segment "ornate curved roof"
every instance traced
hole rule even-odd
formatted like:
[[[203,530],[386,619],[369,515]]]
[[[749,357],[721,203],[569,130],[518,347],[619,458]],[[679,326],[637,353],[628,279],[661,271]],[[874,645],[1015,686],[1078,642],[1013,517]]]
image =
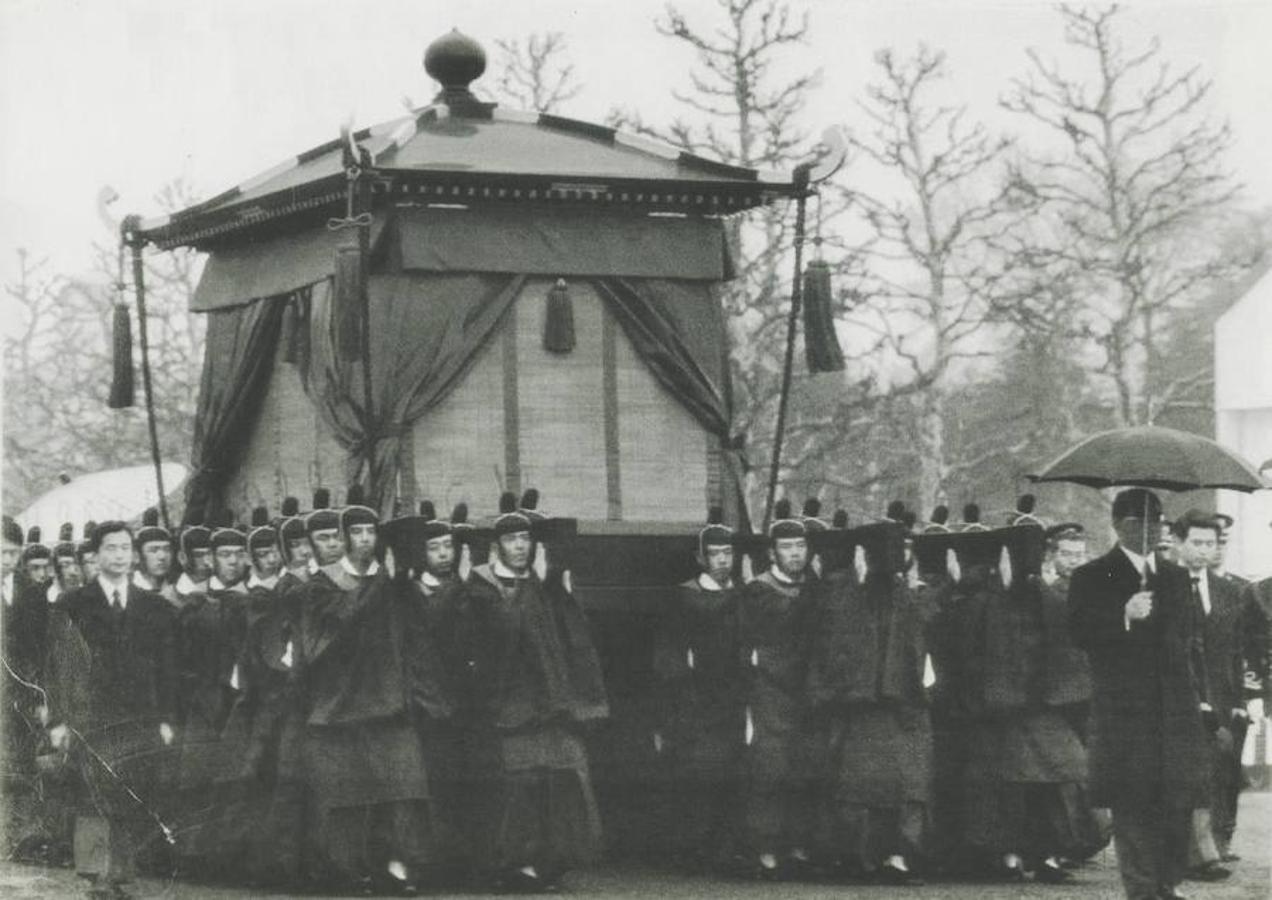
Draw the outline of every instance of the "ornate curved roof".
[[[595,124],[552,115],[510,111],[475,99],[466,85],[485,65],[476,66],[471,43],[463,48],[464,59],[454,57],[454,32],[432,46],[425,63],[445,87],[432,104],[403,117],[356,132],[348,139],[340,138],[311,149],[208,200],[171,215],[141,222],[135,235],[163,247],[216,244],[240,232],[268,227],[286,230],[285,218],[306,214],[331,214],[342,210],[347,190],[346,162],[359,156],[375,205],[424,205],[440,203],[531,203],[548,205],[579,204],[711,215],[734,214],[792,193],[791,178],[709,160],[646,138]],[[463,62],[464,72],[457,78],[446,68]],[[449,40],[441,55],[432,51]]]

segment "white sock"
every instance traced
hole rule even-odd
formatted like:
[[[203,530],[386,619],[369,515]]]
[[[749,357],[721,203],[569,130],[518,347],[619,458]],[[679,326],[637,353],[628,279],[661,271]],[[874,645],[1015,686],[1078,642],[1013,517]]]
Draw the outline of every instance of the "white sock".
[[[537,879],[539,876],[534,865],[528,865],[520,868],[518,871],[528,876],[529,877]]]
[[[401,862],[397,860],[393,860],[388,863],[387,869],[390,875],[394,878],[400,881],[407,881],[407,871],[405,865]]]
[[[888,857],[885,861],[884,865],[898,870],[904,872],[908,872],[908,866],[904,857],[898,854],[895,854]]]
[[[777,861],[775,855],[771,853],[762,853],[759,858],[761,866],[766,869],[775,869],[777,866]]]

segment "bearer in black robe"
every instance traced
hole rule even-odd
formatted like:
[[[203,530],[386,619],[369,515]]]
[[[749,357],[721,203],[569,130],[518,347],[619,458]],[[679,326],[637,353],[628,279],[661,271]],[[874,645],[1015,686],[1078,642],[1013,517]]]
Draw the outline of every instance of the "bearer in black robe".
[[[93,543],[100,570],[98,577],[57,604],[50,622],[51,643],[46,674],[50,703],[50,737],[55,747],[68,749],[87,786],[75,825],[75,865],[80,875],[93,879],[95,896],[127,896],[121,885],[131,879],[137,850],[167,835],[158,813],[157,782],[164,748],[173,742],[176,704],[175,621],[170,605],[157,595],[130,584],[134,550],[132,534],[123,522],[105,522],[95,528]]]
[[[738,766],[745,739],[745,716],[740,697],[736,612],[737,587],[734,580],[734,531],[724,524],[721,509],[712,508],[707,525],[699,532],[697,553],[700,575],[677,586],[655,629],[653,669],[658,682],[659,714],[654,733],[655,747],[667,772],[671,795],[664,829],[681,859],[695,866],[723,864],[730,849]]]
[[[932,789],[932,734],[923,680],[927,653],[925,637],[928,616],[906,580],[905,525],[888,521],[856,528],[852,534],[866,569],[861,580],[840,572],[827,580],[809,684],[814,703],[829,714],[832,723],[827,798],[830,802],[833,844],[850,873],[872,875],[890,884],[921,884],[912,867],[922,855]]]
[[[137,566],[133,575],[134,583],[141,589],[158,593],[175,606],[179,605],[175,586],[170,577],[173,566],[173,542],[170,532],[159,524],[159,513],[155,507],[144,510],[142,524],[136,535],[138,551]]]
[[[414,892],[416,872],[436,859],[424,758],[410,716],[410,689],[404,657],[404,623],[400,593],[377,560],[378,514],[360,503],[360,490],[351,487],[349,503],[339,514],[339,526],[346,552],[338,562],[322,566],[297,592],[299,616],[293,651],[306,711],[301,761],[314,815],[312,840],[318,857],[310,874],[363,893],[379,886],[395,891]]]
[[[178,834],[178,851],[188,872],[205,876],[216,875],[238,862],[229,851],[226,816],[228,798],[223,790],[241,760],[242,746],[232,746],[224,739],[226,726],[240,688],[239,658],[245,634],[247,609],[246,566],[246,534],[233,527],[217,527],[209,537],[214,567],[203,592],[190,592],[178,614],[178,643],[183,722],[178,781],[181,829]]]
[[[23,563],[33,553],[49,553],[48,548],[24,549],[22,529],[10,518],[5,515],[3,533],[3,587],[0,591],[0,635],[2,639],[3,669],[0,673],[0,697],[4,705],[3,745],[0,749],[0,803],[3,807],[2,836],[8,845],[1,849],[22,859],[29,856],[28,844],[40,835],[36,757],[43,733],[39,712],[46,704],[41,690],[44,640],[47,617],[47,585],[31,581]]]
[[[997,875],[1019,882],[1029,870],[1039,882],[1062,883],[1073,878],[1061,865],[1061,858],[1081,858],[1089,842],[1089,812],[1083,787],[1087,779],[1085,747],[1062,707],[1089,697],[1089,674],[1073,655],[1074,648],[1067,636],[1067,608],[1051,609],[1040,573],[1046,534],[1036,519],[1022,517],[1016,525],[997,532],[1007,551],[1008,568],[986,583],[987,592],[977,627],[978,642],[967,650],[980,656],[979,675],[970,686],[975,717],[971,731],[966,787],[968,802],[966,827],[969,844],[993,858]]]
[[[1046,531],[1046,551],[1042,572],[1042,699],[1044,704],[1065,718],[1085,749],[1090,739],[1092,680],[1087,654],[1074,643],[1068,624],[1070,611],[1068,600],[1070,577],[1088,558],[1087,536],[1082,524],[1070,522],[1050,526]],[[1090,858],[1108,845],[1111,838],[1111,821],[1107,810],[1091,806],[1086,782],[1081,785],[1082,801],[1078,816],[1079,848],[1062,857],[1061,862],[1069,866]]]
[[[179,539],[178,559],[183,570],[174,585],[174,590],[177,595],[175,605],[180,609],[193,595],[206,593],[207,582],[212,573],[211,530],[203,525],[188,523],[183,527]]]
[[[49,603],[56,602],[57,597],[83,586],[85,581],[78,557],[78,546],[73,537],[73,524],[68,522],[61,526],[58,543],[54,545],[52,552],[53,558],[54,581],[50,588]]]
[[[300,877],[302,835],[304,826],[304,797],[299,766],[301,721],[296,684],[292,676],[294,609],[289,598],[309,576],[307,564],[312,554],[295,498],[285,498],[277,527],[266,523],[266,511],[261,507],[253,512],[254,526],[246,538],[252,563],[247,582],[245,634],[239,661],[239,692],[227,728],[231,744],[245,748],[236,774],[230,815],[238,818],[243,827],[237,833],[245,879],[252,884],[280,887],[295,883]]]
[[[582,729],[608,715],[608,705],[599,662],[584,614],[569,590],[569,573],[550,570],[542,582],[532,567],[536,547],[528,515],[516,509],[515,495],[504,494],[494,526],[494,561],[474,567],[463,593],[469,656],[473,669],[473,713],[476,731],[487,738],[489,754],[473,754],[486,764],[487,804],[483,850],[489,866],[509,889],[537,890],[555,886],[569,869],[592,862],[599,851],[600,825],[591,785]]]
[[[82,538],[76,545],[76,554],[82,577],[82,584],[88,584],[97,579],[99,572],[92,537],[97,526],[96,522],[89,520],[83,524]]]
[[[745,837],[756,877],[775,878],[807,866],[818,805],[820,735],[810,719],[806,680],[816,624],[818,599],[815,580],[810,571],[806,523],[790,517],[790,503],[779,500],[768,534],[771,567],[741,589],[738,601],[738,646],[741,657],[746,743],[741,775]]]
[[[962,833],[962,779],[965,756],[966,718],[963,713],[959,684],[961,676],[957,637],[958,608],[955,587],[957,569],[952,565],[954,533],[949,526],[949,508],[942,504],[933,510],[930,521],[924,525],[914,540],[914,552],[918,582],[913,589],[931,616],[927,631],[927,640],[932,669],[929,696],[933,735],[934,774],[927,856],[931,869],[956,870],[962,867],[964,852]]]
[[[310,562],[314,556],[314,549],[306,530],[305,517],[299,513],[299,501],[293,497],[288,497],[283,500],[282,511],[282,519],[278,524],[278,534],[282,565],[276,587],[280,596],[284,595],[293,588],[308,579],[310,572]]]
[[[462,584],[458,574],[459,555],[454,529],[467,521],[467,506],[461,503],[455,507],[450,521],[438,519],[432,501],[423,500],[416,515],[397,517],[384,527],[397,569],[396,581],[402,597],[405,629],[405,662],[410,696],[410,714],[417,730],[427,765],[438,853],[437,863],[430,875],[431,883],[454,884],[477,863],[472,853],[478,837],[472,809],[477,786],[466,780],[470,722],[455,713],[455,698],[470,696],[470,672],[464,657],[459,629]],[[472,704],[462,704],[469,712]]]

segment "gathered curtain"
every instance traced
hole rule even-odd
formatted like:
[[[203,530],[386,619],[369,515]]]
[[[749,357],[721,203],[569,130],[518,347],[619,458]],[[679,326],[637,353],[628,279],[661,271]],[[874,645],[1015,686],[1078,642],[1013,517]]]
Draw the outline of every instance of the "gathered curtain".
[[[241,461],[260,412],[273,367],[285,310],[291,304],[302,303],[308,289],[209,312],[202,373],[192,441],[192,475],[186,485],[186,517],[204,521],[208,513],[220,506],[222,489]]]
[[[342,359],[334,343],[332,324],[332,292],[330,282],[319,283],[313,290],[308,319],[308,351],[298,363],[303,387],[340,444],[347,450],[368,491],[368,502],[384,510],[393,496],[401,444],[414,422],[443,400],[462,379],[485,344],[499,328],[525,282],[525,276],[469,273],[417,275],[405,273],[376,275],[369,280],[368,297],[371,358],[371,404],[367,409],[363,362]]]
[[[706,430],[728,441],[731,414],[727,389],[727,363],[723,324],[720,320],[718,302],[703,302],[700,296],[680,296],[686,289],[682,283],[668,280],[648,279],[637,281],[620,278],[601,278],[593,280],[595,287],[640,357],[661,385],[687,409]]]
[[[370,502],[384,511],[394,498],[401,447],[415,422],[444,400],[465,376],[481,350],[501,328],[528,276],[500,273],[409,273],[375,274],[368,283],[371,383],[369,410],[362,361],[347,361],[336,350],[333,323],[333,293],[330,278],[299,291],[210,312],[193,452],[194,474],[187,489],[187,506],[193,511],[219,507],[223,489],[238,467],[254,430],[281,341],[285,341],[284,361],[295,364],[304,389],[325,424],[349,455],[351,475],[366,485]],[[672,279],[630,279],[606,277],[591,282],[654,378],[711,434],[718,438],[733,490],[740,488],[740,459],[730,440],[731,413],[727,348],[722,312],[706,283]]]

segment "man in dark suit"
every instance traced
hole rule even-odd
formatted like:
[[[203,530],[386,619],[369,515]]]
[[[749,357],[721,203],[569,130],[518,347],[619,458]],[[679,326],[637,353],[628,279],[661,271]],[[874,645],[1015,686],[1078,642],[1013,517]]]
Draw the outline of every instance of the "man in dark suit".
[[[99,524],[92,538],[100,569],[98,577],[56,604],[55,620],[50,622],[49,678],[51,738],[55,746],[67,748],[82,770],[86,786],[85,807],[76,819],[75,860],[78,873],[94,880],[93,894],[104,898],[126,895],[121,885],[131,879],[135,852],[140,842],[156,837],[154,813],[159,754],[174,740],[175,696],[174,618],[170,605],[157,594],[140,589],[129,579],[134,553],[132,532],[122,521]]]
[[[1159,499],[1147,490],[1133,489],[1120,492],[1113,502],[1112,519],[1119,542],[1109,553],[1078,568],[1072,576],[1069,599],[1071,631],[1076,644],[1086,651],[1092,665],[1094,726],[1089,750],[1092,803],[1111,808],[1119,866],[1127,896],[1135,900],[1173,899],[1187,863],[1192,810],[1209,804],[1209,755],[1205,731],[1217,728],[1217,719],[1208,701],[1198,608],[1192,603],[1189,579],[1186,571],[1147,552],[1163,515]]]
[[[1193,509],[1177,519],[1173,526],[1179,561],[1189,571],[1193,604],[1200,611],[1209,698],[1221,723],[1212,741],[1211,802],[1194,817],[1194,848],[1189,876],[1201,880],[1219,880],[1230,873],[1218,864],[1228,853],[1236,818],[1236,803],[1240,787],[1240,744],[1235,743],[1238,731],[1243,741],[1247,714],[1243,700],[1244,665],[1242,655],[1243,604],[1237,583],[1210,570],[1216,558],[1221,526],[1215,516]]]

